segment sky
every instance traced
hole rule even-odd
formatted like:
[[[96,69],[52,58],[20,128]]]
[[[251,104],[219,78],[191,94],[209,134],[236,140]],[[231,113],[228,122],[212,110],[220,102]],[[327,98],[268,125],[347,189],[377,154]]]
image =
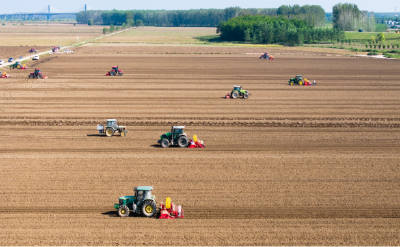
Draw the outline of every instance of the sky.
[[[313,0],[285,0],[279,1],[257,0],[202,0],[198,1],[190,0],[171,0],[167,1],[163,0],[118,0],[114,1],[106,0],[70,0],[66,1],[56,0],[18,0],[18,4],[2,4],[0,8],[0,13],[35,12],[46,10],[49,4],[55,8],[63,12],[75,12],[83,9],[85,2],[91,9],[102,10],[109,10],[116,9],[120,10],[137,9],[162,9],[171,10],[198,9],[202,8],[205,9],[212,8],[223,9],[227,7],[238,6],[242,8],[276,8],[282,5],[292,5],[296,4],[303,5],[320,5],[327,12],[332,12],[333,5],[338,4],[340,0],[329,1]],[[397,12],[400,12],[400,0],[384,0],[384,2],[368,0],[349,0],[347,1],[341,1],[357,4],[360,10],[364,10],[378,12],[394,12],[397,6]]]

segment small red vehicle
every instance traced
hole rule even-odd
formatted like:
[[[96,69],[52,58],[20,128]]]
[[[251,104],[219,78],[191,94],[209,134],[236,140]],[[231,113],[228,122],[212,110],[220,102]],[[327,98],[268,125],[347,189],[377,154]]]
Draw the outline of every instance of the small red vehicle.
[[[111,71],[110,71],[104,76],[121,76],[123,75],[123,71],[119,69],[118,70],[118,66],[113,66]]]

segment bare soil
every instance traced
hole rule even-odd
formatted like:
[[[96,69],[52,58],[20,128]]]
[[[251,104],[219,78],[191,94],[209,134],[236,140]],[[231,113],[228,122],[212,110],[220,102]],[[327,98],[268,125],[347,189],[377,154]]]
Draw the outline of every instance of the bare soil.
[[[30,46],[0,46],[0,60],[4,60],[6,63],[10,57],[14,57],[12,58],[17,59],[21,56],[25,56],[30,54],[29,51],[33,46],[35,48],[40,51],[38,52],[43,52],[49,50],[53,47],[49,46],[37,46],[34,45]],[[34,53],[30,53],[33,55],[34,55]]]
[[[0,245],[399,245],[400,206],[400,121],[398,61],[374,60],[365,58],[277,55],[275,61],[259,60],[257,55],[210,55],[58,54],[27,64],[31,68],[40,67],[49,80],[28,80],[29,71],[7,71],[14,77],[0,80],[0,230]],[[118,218],[113,207],[120,196],[132,194],[134,186],[153,185],[158,204],[169,196],[185,210],[185,218],[172,221],[138,217]],[[196,134],[206,145],[205,149],[160,148],[156,141],[175,124],[185,124],[189,136]],[[116,118],[130,130],[126,138],[117,136],[110,138],[99,136],[95,126],[108,118]],[[232,90],[233,85],[240,85],[251,93],[250,99],[227,100],[223,97]],[[316,86],[289,86],[287,80],[297,74],[318,82]],[[104,77],[114,64],[124,71],[123,77]]]
[[[122,43],[90,43],[76,49],[76,53],[91,54],[251,54],[262,54],[268,52],[275,56],[278,55],[291,55],[308,56],[312,55],[325,56],[335,56],[356,55],[356,52],[350,52],[345,50],[339,49],[318,48],[312,47],[266,47],[268,46],[260,47],[246,47],[246,45],[241,45],[235,46],[227,44],[209,44],[205,45],[193,44],[156,44],[134,43],[136,44],[120,42]],[[359,52],[357,54],[367,54]]]

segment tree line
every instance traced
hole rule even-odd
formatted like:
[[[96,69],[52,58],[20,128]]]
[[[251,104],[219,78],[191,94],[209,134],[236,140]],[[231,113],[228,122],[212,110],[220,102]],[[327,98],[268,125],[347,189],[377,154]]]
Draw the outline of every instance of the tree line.
[[[88,23],[89,19],[93,20],[93,24],[116,25],[121,25],[130,21],[134,23],[138,20],[141,20],[145,26],[194,27],[216,27],[222,21],[226,21],[232,18],[245,15],[257,15],[280,16],[292,19],[302,20],[306,21],[308,25],[315,26],[322,26],[325,22],[325,14],[323,9],[319,6],[314,5],[310,6],[309,5],[301,6],[297,5],[291,6],[283,6],[276,8],[251,8],[243,9],[239,7],[231,7],[223,9],[203,9],[181,10],[136,10],[122,11],[118,10],[106,11],[96,10],[82,11],[76,14],[76,18],[77,22],[83,24]]]
[[[333,27],[336,28],[347,31],[355,31],[361,29],[365,31],[372,32],[376,31],[376,23],[374,13],[370,12],[364,11],[359,10],[358,6],[354,4],[346,3],[342,4],[340,3],[333,6]]]
[[[289,19],[281,16],[277,17],[258,15],[248,15],[246,16],[241,16],[229,19],[230,20],[220,22],[217,29],[217,33],[221,33],[221,39],[229,41],[239,41],[251,43],[262,43],[270,44],[277,43],[291,45],[301,45],[304,43],[312,43],[324,41],[336,41],[344,39],[345,33],[344,31],[336,28],[316,28],[312,25],[308,24],[306,20]]]

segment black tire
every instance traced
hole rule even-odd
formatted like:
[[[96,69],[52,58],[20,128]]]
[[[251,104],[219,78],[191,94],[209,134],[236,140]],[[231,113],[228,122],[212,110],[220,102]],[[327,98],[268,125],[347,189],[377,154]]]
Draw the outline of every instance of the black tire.
[[[43,76],[42,74],[38,74],[37,76],[40,80],[41,78],[42,80]]]
[[[118,73],[120,77],[121,76],[124,74],[121,72]]]
[[[115,72],[114,71],[110,71],[110,75],[113,76],[115,76]]]
[[[182,148],[186,148],[188,146],[189,142],[187,137],[185,136],[181,136],[178,140],[178,146]]]
[[[125,205],[121,205],[118,210],[118,215],[121,217],[128,217],[130,212],[129,213],[129,208]]]
[[[35,77],[32,75],[30,75],[29,78],[32,79]]]
[[[169,140],[165,139],[164,138],[161,142],[161,146],[164,148],[168,148],[170,144]]]
[[[106,128],[106,131],[105,132],[107,137],[112,137],[114,134],[114,130],[111,128]]]
[[[243,96],[244,99],[248,99],[249,98],[249,94],[247,93],[246,92]]]
[[[238,92],[234,91],[236,92],[231,93],[231,98],[234,99],[238,98]]]
[[[151,217],[155,215],[157,211],[156,205],[151,201],[145,201],[142,205],[141,212],[143,216],[147,217]]]

